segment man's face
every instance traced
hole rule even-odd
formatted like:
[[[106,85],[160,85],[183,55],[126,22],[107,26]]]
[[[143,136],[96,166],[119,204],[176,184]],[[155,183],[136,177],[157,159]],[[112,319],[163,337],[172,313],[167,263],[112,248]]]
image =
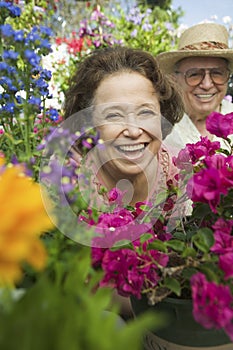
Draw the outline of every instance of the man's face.
[[[222,100],[226,94],[227,88],[227,81],[221,85],[216,84],[211,77],[210,73],[210,69],[215,68],[217,73],[220,72],[225,72],[227,69],[227,63],[224,59],[220,58],[210,57],[190,57],[182,60],[177,64],[176,71],[180,72],[176,76],[177,81],[179,85],[182,89],[184,98],[185,106],[185,111],[191,119],[204,119],[213,111],[219,111],[220,105]],[[205,70],[205,74],[202,80],[197,85],[193,86],[188,85],[187,81],[187,72],[191,69],[195,69],[197,68]],[[192,72],[191,70],[192,76],[196,74],[195,70]],[[186,72],[186,80],[184,74]]]

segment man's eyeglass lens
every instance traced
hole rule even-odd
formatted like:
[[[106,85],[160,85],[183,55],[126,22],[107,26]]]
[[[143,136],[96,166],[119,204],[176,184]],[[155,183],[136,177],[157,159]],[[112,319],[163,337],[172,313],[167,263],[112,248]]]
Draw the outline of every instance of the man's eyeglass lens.
[[[221,85],[225,84],[228,80],[230,76],[230,72],[226,69],[213,68],[211,69],[191,69],[182,74],[184,74],[184,75],[186,83],[190,86],[195,86],[201,83],[207,73],[208,72],[213,82],[217,85]],[[178,73],[182,73],[183,72],[176,72]]]

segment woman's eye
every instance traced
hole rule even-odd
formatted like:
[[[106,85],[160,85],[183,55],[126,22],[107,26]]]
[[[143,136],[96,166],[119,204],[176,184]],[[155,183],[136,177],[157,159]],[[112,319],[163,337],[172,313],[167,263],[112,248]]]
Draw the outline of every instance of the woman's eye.
[[[110,120],[119,119],[123,118],[121,114],[117,113],[110,113],[106,115],[105,119]]]
[[[149,109],[144,109],[146,110],[141,110],[139,113],[139,115],[144,116],[155,116],[155,112],[154,111]]]

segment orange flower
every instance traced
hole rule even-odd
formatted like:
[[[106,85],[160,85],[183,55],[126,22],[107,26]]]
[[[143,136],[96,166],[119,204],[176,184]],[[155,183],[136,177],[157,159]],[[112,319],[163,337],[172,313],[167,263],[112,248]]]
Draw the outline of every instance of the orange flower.
[[[41,269],[45,266],[46,260],[46,251],[39,237],[44,232],[53,228],[53,224],[46,212],[42,199],[41,190],[40,185],[24,174],[22,165],[13,165],[0,170],[0,203],[1,213],[0,236],[0,285],[10,285],[19,280],[22,276],[21,263],[26,262],[37,269]]]

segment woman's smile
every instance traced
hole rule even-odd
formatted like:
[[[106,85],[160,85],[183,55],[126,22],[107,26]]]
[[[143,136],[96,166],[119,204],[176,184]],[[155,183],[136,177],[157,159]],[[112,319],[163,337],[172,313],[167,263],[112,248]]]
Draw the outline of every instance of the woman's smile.
[[[144,154],[144,152],[149,143],[148,142],[146,143],[128,144],[124,144],[116,146],[115,147],[121,154],[122,155],[129,159],[137,159],[141,158]]]

